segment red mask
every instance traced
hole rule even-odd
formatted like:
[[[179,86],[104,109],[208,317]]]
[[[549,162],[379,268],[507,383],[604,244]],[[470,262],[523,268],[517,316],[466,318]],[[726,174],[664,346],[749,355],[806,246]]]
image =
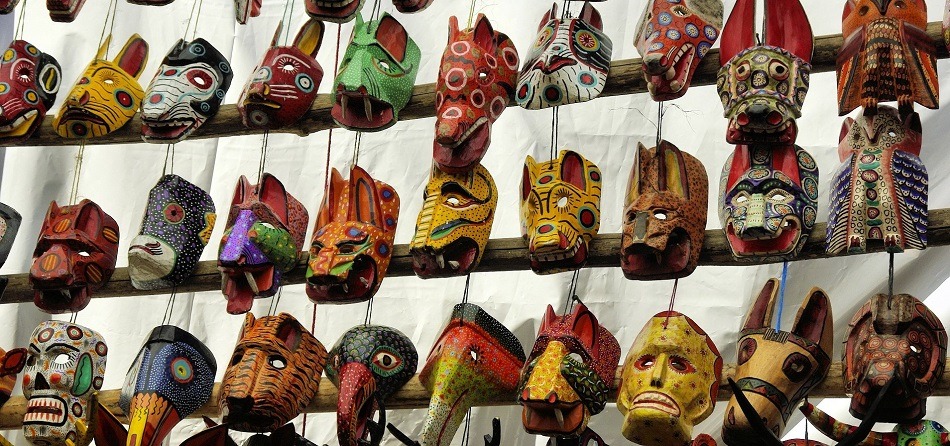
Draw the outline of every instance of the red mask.
[[[246,24],[249,18],[259,16],[263,0],[234,0],[235,12],[236,20],[241,24]]]
[[[434,0],[393,0],[393,4],[399,12],[406,13],[412,13],[421,11],[428,7]]]
[[[30,43],[22,40],[14,40],[0,58],[0,128],[9,128],[9,130],[0,130],[0,144],[7,145],[19,144],[27,140],[42,123],[48,110],[53,106],[61,83],[61,68],[56,59],[49,55],[41,52]]]
[[[23,348],[16,348],[6,352],[0,349],[0,407],[2,407],[9,399],[16,383],[16,377],[22,370],[26,363],[28,355],[27,349]]]
[[[85,0],[46,0],[47,6],[51,19],[56,22],[73,22],[84,4]]]

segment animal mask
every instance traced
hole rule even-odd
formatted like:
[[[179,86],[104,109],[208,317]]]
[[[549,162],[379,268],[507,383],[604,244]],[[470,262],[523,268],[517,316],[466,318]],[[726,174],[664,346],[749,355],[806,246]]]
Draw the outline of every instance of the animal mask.
[[[0,58],[0,145],[15,145],[25,142],[41,125],[49,109],[53,106],[61,83],[62,71],[56,59],[50,55],[41,52],[30,43],[22,40],[14,40]]]
[[[375,294],[386,274],[391,258],[400,202],[398,195],[392,187],[385,183],[375,180],[362,168],[355,166],[351,170],[349,180],[344,180],[337,170],[333,169],[327,194],[321,206],[312,240],[306,274],[307,284],[306,293],[316,303],[342,304],[368,300]]]
[[[896,108],[881,105],[874,116],[859,115],[857,121],[849,117],[843,124],[840,135],[838,152],[843,164],[835,174],[826,236],[827,252],[836,254],[845,250],[849,252],[865,252],[868,242],[880,243],[890,252],[901,252],[905,249],[924,249],[926,245],[928,203],[928,176],[926,168],[918,156],[921,148],[922,130],[919,114],[912,112],[902,117]]]
[[[33,255],[33,263],[30,270],[29,280],[34,292],[34,304],[45,312],[55,314],[80,311],[88,304],[92,294],[107,283],[115,270],[118,251],[119,231],[117,223],[94,202],[84,199],[79,204],[61,207],[53,200],[44,220]]]
[[[47,9],[48,9],[51,20],[58,22],[73,22],[80,11],[85,1],[86,0],[46,0]]]
[[[623,436],[638,444],[652,446],[687,446],[691,444],[693,427],[711,414],[716,403],[719,385],[722,375],[723,360],[712,339],[689,317],[676,312],[662,312],[650,319],[634,341],[624,363],[617,407],[625,417],[622,429]]]
[[[498,198],[498,190],[488,170],[478,163],[471,172],[456,174],[445,173],[434,165],[424,195],[424,203],[416,224],[415,236],[409,246],[413,261],[413,268],[417,276],[424,278],[457,276],[468,274],[478,266],[488,243]]]
[[[224,56],[206,40],[200,38],[190,42],[180,39],[164,58],[162,64],[147,89],[142,107],[142,134],[145,141],[158,143],[177,142],[185,139],[208,119],[217,113],[231,82],[233,75],[230,65]]]
[[[873,114],[878,102],[897,101],[902,111],[912,111],[914,101],[927,108],[936,109],[939,105],[939,94],[936,59],[937,48],[932,39],[927,33],[927,8],[924,0],[847,0],[842,17],[842,31],[845,41],[837,57],[838,91],[838,110],[840,115],[844,115],[860,106],[865,106],[865,114]]]
[[[929,420],[921,420],[916,422],[896,425],[892,432],[870,432],[860,444],[865,445],[950,445],[950,433],[939,423]],[[860,428],[839,421],[809,403],[805,403],[801,409],[811,423],[826,436],[839,441],[839,445],[843,444],[848,432],[856,430]]]
[[[218,265],[222,279],[222,290],[228,301],[227,311],[231,314],[241,314],[250,310],[254,298],[274,296],[279,288],[282,275],[293,269],[296,264],[298,253],[302,249],[309,218],[306,208],[286,190],[281,182],[271,174],[265,172],[259,184],[252,186],[243,174],[238,181],[232,201],[225,232],[219,248]]]
[[[625,215],[621,245],[621,266],[626,278],[636,280],[651,280],[680,278],[690,275],[696,268],[704,240],[708,199],[708,178],[704,167],[698,159],[663,140],[658,147],[649,149],[639,143],[631,171],[625,202]]]
[[[0,0],[0,15],[10,14],[14,11],[20,0]]]
[[[272,432],[300,414],[316,394],[321,376],[327,357],[327,352],[324,346],[292,316],[286,313],[256,319],[248,312],[229,366],[222,382],[219,405],[225,414],[222,422],[232,429],[244,432]]]
[[[296,123],[309,111],[323,77],[323,70],[316,58],[324,35],[324,26],[322,22],[311,19],[306,22],[296,36],[292,46],[277,46],[284,22],[279,24],[271,44],[238,100],[238,107],[243,124],[247,127],[263,129],[275,129]]]
[[[519,58],[516,48],[507,35],[494,31],[489,21],[483,14],[479,14],[474,27],[460,31],[457,18],[453,16],[449,20],[449,41],[443,55],[436,87],[436,134],[433,146],[433,158],[443,171],[458,173],[472,170],[482,159],[490,143],[491,125],[507,107],[513,96],[518,70]]]
[[[145,68],[148,56],[148,44],[137,34],[133,34],[119,53],[112,61],[105,60],[111,39],[111,35],[107,37],[93,60],[73,87],[53,121],[52,126],[61,137],[84,139],[106,135],[124,126],[133,116],[140,106],[144,93],[137,79]]]
[[[598,231],[600,222],[601,173],[598,167],[574,151],[562,150],[558,158],[551,161],[538,163],[529,155],[526,159],[522,177],[521,206],[521,222],[522,236],[528,242],[530,267],[535,273],[546,274],[579,269],[586,263],[588,255],[588,243]]]
[[[0,203],[0,267],[4,264],[11,250],[20,226],[22,219],[21,215],[14,209],[6,204]],[[6,285],[4,281],[0,281],[0,292],[2,292],[2,287]]]
[[[750,147],[739,145],[724,165],[720,181],[720,220],[734,257],[738,259],[790,259],[796,257],[803,247],[814,225],[817,213],[818,185],[818,169],[813,157],[799,146],[783,146],[772,148],[765,146]]]
[[[600,95],[606,83],[612,50],[612,42],[603,31],[603,24],[600,13],[586,0],[579,16],[575,18],[561,19],[555,2],[549,12],[543,16],[539,25],[537,37],[528,52],[519,76],[515,99],[521,107],[533,110],[588,101]]]
[[[234,0],[235,14],[236,19],[239,24],[246,24],[249,18],[259,16],[263,0]]]
[[[22,370],[26,364],[28,354],[28,350],[24,348],[16,348],[5,352],[0,348],[0,408],[9,400],[16,383],[16,377]],[[0,437],[0,442],[2,442],[2,437]]]
[[[811,440],[797,439],[782,441],[777,433],[770,430],[759,416],[756,410],[746,397],[742,391],[732,378],[727,378],[730,387],[734,397],[746,418],[759,435],[757,444],[764,446],[828,446],[823,443]],[[854,432],[842,437],[846,437],[847,443],[843,442],[838,443],[837,446],[853,446],[857,445],[861,438],[866,437],[866,432],[863,437],[860,432]],[[812,406],[807,401],[799,408],[805,412],[805,407]]]
[[[173,287],[181,284],[193,274],[205,246],[208,242],[216,220],[215,207],[211,196],[199,187],[174,174],[170,174],[162,177],[150,193],[140,232],[131,242],[128,254],[130,279],[135,288],[148,290]]]
[[[813,35],[806,14],[799,1],[766,0],[765,17],[765,44],[756,44],[755,31],[755,0],[738,0],[725,27],[720,44],[720,60],[722,65],[717,78],[717,88],[725,111],[724,115],[729,121],[726,138],[730,144],[793,144],[797,137],[796,119],[801,116],[801,109],[808,90],[813,48]]]
[[[824,379],[830,366],[830,353],[833,347],[833,319],[829,297],[817,287],[811,289],[804,299],[790,331],[777,330],[773,319],[781,282],[774,278],[768,280],[750,309],[739,335],[737,362],[735,376],[738,387],[769,431],[781,436],[789,416],[811,389]],[[761,444],[762,438],[742,410],[736,398],[731,398],[727,407],[722,428],[722,437],[728,445]]]
[[[33,330],[28,349],[28,356],[22,386],[27,405],[23,421],[24,437],[33,445],[64,445],[85,446],[92,442],[92,435],[85,435],[77,429],[78,425],[90,425],[89,398],[102,387],[108,350],[104,338],[98,333],[88,328],[63,321],[50,320],[42,322]]]
[[[721,0],[655,0],[647,2],[642,16],[635,39],[636,48],[642,58],[643,75],[652,98],[656,101],[664,101],[676,99],[684,95],[700,62],[718,38],[723,25],[723,5]]]
[[[379,410],[381,420],[385,420],[384,403],[389,396],[401,388],[414,376],[418,362],[418,354],[410,339],[401,332],[393,328],[375,325],[358,325],[345,333],[330,351],[326,367],[326,375],[340,390],[337,407],[337,429],[340,446],[355,446],[379,443],[386,422],[376,423],[372,421],[374,411]]]
[[[363,6],[365,0],[305,0],[304,3],[309,16],[318,20],[339,23],[343,23],[348,22],[355,18]]]
[[[334,89],[334,105],[331,111],[331,118],[342,127],[358,131],[378,131],[388,128],[397,122],[399,112],[408,104],[419,68],[421,51],[405,29],[398,21],[386,12],[379,20],[364,22],[362,16],[358,13],[351,38],[339,67]]]

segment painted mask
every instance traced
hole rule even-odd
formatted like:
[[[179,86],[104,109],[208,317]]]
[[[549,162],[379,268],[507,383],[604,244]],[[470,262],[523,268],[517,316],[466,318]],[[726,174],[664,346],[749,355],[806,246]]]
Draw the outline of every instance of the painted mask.
[[[712,339],[689,317],[676,312],[662,312],[650,319],[634,341],[624,363],[617,407],[625,417],[622,429],[623,436],[638,444],[650,446],[687,446],[692,444],[692,428],[711,414],[716,403],[719,385],[722,375],[723,360]]]
[[[62,71],[56,59],[50,55],[41,52],[30,43],[22,40],[14,40],[0,58],[0,145],[16,145],[24,142],[40,127],[49,109],[53,106],[61,83]]]
[[[748,400],[743,392],[732,378],[727,378],[730,387],[733,393],[733,397],[741,409],[743,414],[758,434],[759,436],[755,444],[763,446],[828,446],[823,443],[811,440],[801,439],[795,439],[783,441],[779,438],[779,434],[770,430],[759,416],[754,407]],[[859,437],[862,433],[857,432],[841,436],[846,438],[847,443],[841,442],[836,446],[856,446],[860,441]],[[799,409],[804,411],[811,405],[806,401]],[[730,445],[741,446],[745,446],[746,443],[726,443]]]
[[[720,60],[722,65],[717,78],[717,87],[728,121],[726,140],[731,144],[793,144],[797,137],[796,119],[801,116],[801,109],[808,90],[813,48],[813,34],[805,12],[798,0],[791,1],[767,0],[764,29],[765,44],[756,44],[755,31],[755,0],[738,0],[725,27],[720,44]]]
[[[23,421],[24,437],[33,445],[84,446],[92,442],[92,435],[82,435],[77,430],[77,424],[89,425],[89,414],[93,408],[88,405],[90,396],[102,387],[108,350],[104,338],[98,333],[88,328],[63,321],[42,321],[33,331],[28,349],[28,355],[22,386],[28,404]]]
[[[772,148],[765,146],[750,147],[739,145],[723,167],[720,183],[720,220],[734,257],[738,259],[790,259],[796,257],[803,247],[815,223],[818,203],[818,169],[813,157],[799,146],[781,146]]]
[[[222,290],[228,301],[227,311],[231,314],[241,314],[250,310],[254,298],[274,296],[279,288],[282,275],[293,269],[296,264],[298,253],[302,249],[309,218],[306,208],[286,190],[281,182],[271,174],[265,172],[259,184],[253,185],[242,175],[237,184],[232,202],[225,232],[219,248],[218,267],[221,272]]]
[[[14,11],[20,0],[0,0],[0,15],[10,14]]]
[[[474,270],[480,262],[488,242],[498,199],[498,190],[490,173],[483,165],[477,164],[474,170],[466,173],[455,174],[445,173],[434,165],[424,195],[424,204],[417,221],[415,235],[409,247],[413,260],[413,268],[417,276],[422,278],[445,277],[464,275]]]
[[[774,278],[768,280],[751,307],[739,335],[737,363],[735,377],[738,387],[769,431],[780,437],[791,413],[810,390],[824,379],[830,367],[830,356],[833,346],[833,318],[829,298],[820,288],[812,288],[803,300],[790,331],[778,330],[774,318],[781,282]],[[722,438],[728,445],[760,444],[761,436],[747,418],[736,399],[731,398],[727,407],[722,428]]]
[[[318,20],[337,23],[344,23],[353,20],[363,7],[365,0],[305,0],[304,3],[309,16]]]
[[[275,129],[296,123],[309,111],[323,77],[323,70],[316,58],[324,35],[324,26],[322,22],[311,19],[306,22],[296,36],[292,46],[277,46],[284,22],[279,25],[269,48],[247,84],[238,101],[238,108],[243,123],[246,127],[263,129]]]
[[[290,314],[282,313],[257,319],[249,312],[222,383],[219,404],[224,413],[223,422],[233,429],[244,432],[271,432],[279,428],[301,413],[316,395],[321,375],[327,358],[327,352],[324,346]]]
[[[249,18],[254,17],[258,17],[260,14],[260,10],[262,6],[263,0],[234,0],[235,14],[236,19],[239,24],[246,24]]]
[[[336,168],[332,170],[330,184],[315,225],[306,275],[307,283],[306,293],[315,303],[340,304],[358,302],[370,299],[378,289],[386,274],[391,258],[400,204],[399,196],[392,187],[385,183],[375,180],[362,168],[356,166],[351,169],[349,180],[344,180]]]
[[[22,219],[21,215],[13,208],[3,203],[0,203],[0,267],[4,264],[11,250],[20,226]],[[4,286],[3,280],[0,283]],[[0,290],[4,289],[0,286]]]
[[[46,0],[47,9],[48,9],[51,20],[58,22],[73,22],[80,11],[85,1],[86,0]]]
[[[940,423],[930,420],[922,420],[915,422],[895,426],[892,432],[870,432],[860,444],[865,445],[917,445],[926,446],[950,445],[950,433]],[[840,446],[846,438],[849,431],[854,431],[860,428],[839,421],[809,403],[805,403],[801,409],[806,415],[809,422],[825,435],[838,441]]]
[[[914,101],[927,108],[936,109],[939,105],[939,94],[936,59],[937,49],[932,38],[927,33],[927,10],[925,0],[848,0],[845,5],[842,20],[842,32],[845,39],[837,57],[838,91],[838,110],[840,115],[844,115],[860,106],[865,106],[865,114],[873,114],[878,102],[897,101],[902,111],[912,111]]]
[[[76,138],[83,139],[106,135],[124,126],[140,107],[144,93],[137,79],[141,74],[147,62],[148,54],[148,44],[137,34],[133,34],[119,53],[112,61],[105,60],[111,39],[111,35],[106,38],[93,61],[89,64],[80,78],[73,87],[52,123],[57,134],[64,138]]]
[[[332,119],[342,127],[357,131],[378,131],[388,128],[397,122],[399,112],[408,104],[420,65],[421,51],[405,29],[398,21],[387,13],[383,13],[379,20],[364,22],[362,16],[358,13],[351,38],[339,67],[334,89],[334,103],[331,113]]]
[[[173,287],[181,284],[193,274],[202,253],[210,238],[216,218],[214,203],[210,195],[199,187],[174,174],[163,176],[150,192],[140,233],[131,242],[128,254],[130,278],[134,288],[148,290]]]
[[[393,0],[393,4],[399,12],[406,13],[413,13],[421,11],[427,8],[434,0]]]
[[[401,388],[414,376],[418,362],[418,354],[410,339],[397,329],[376,325],[358,325],[345,333],[330,351],[326,367],[326,375],[340,390],[337,407],[337,429],[340,446],[378,445],[385,426],[385,402],[388,397]],[[377,409],[380,413],[380,422],[376,423],[372,419]]]
[[[603,24],[600,14],[589,2],[585,1],[579,17],[561,20],[556,4],[543,16],[538,29],[538,35],[528,52],[519,76],[515,99],[521,107],[534,110],[588,101],[600,95],[606,83],[612,50],[612,42],[603,31]]]
[[[142,133],[144,141],[160,143],[177,142],[186,139],[192,132],[217,113],[231,82],[233,75],[230,65],[224,56],[206,40],[200,38],[190,42],[180,39],[165,57],[158,71],[145,92],[142,107]]]
[[[316,446],[315,444],[304,438],[295,431],[294,423],[288,423],[269,434],[260,433],[250,436],[244,441],[243,446]],[[239,446],[228,434],[228,426],[224,424],[218,424],[207,417],[201,417],[208,428],[194,435],[183,442],[180,446]]]
[[[455,173],[472,170],[482,159],[490,144],[491,125],[507,107],[513,95],[517,78],[519,58],[516,48],[507,35],[494,31],[489,21],[483,14],[479,14],[474,27],[460,32],[457,17],[449,18],[449,41],[443,55],[436,87],[436,131],[433,146],[433,158],[442,170]]]
[[[0,408],[9,400],[16,383],[16,377],[22,370],[26,364],[28,354],[28,350],[24,348],[16,348],[6,352],[0,348]],[[0,437],[1,442],[3,437]]]
[[[89,302],[92,294],[107,283],[115,270],[118,251],[119,231],[117,223],[94,202],[84,199],[79,204],[61,207],[53,200],[50,205],[38,238],[29,275],[29,281],[34,291],[34,304],[45,312],[55,314],[81,311]]]
[[[656,101],[666,101],[676,99],[684,95],[700,62],[718,38],[723,24],[723,0],[653,0],[646,4],[635,38],[635,45],[642,58],[643,75],[652,98]]]
[[[868,242],[883,244],[888,252],[901,252],[905,249],[925,249],[927,240],[928,208],[928,176],[926,168],[918,156],[921,148],[922,130],[919,114],[912,112],[903,117],[895,108],[882,105],[874,116],[859,115],[857,121],[849,117],[843,124],[840,135],[838,152],[843,164],[835,174],[826,237],[827,252],[834,254],[844,251],[853,252],[865,252]]]
[[[670,142],[662,140],[658,147],[649,149],[639,143],[631,171],[625,202],[625,215],[621,245],[621,266],[626,278],[636,280],[651,280],[680,278],[690,275],[697,266],[705,236],[706,212],[708,201],[708,180],[705,168],[700,161],[688,153],[682,152]]]
[[[531,269],[539,275],[579,269],[586,263],[588,255],[588,243],[598,231],[600,222],[601,173],[598,167],[574,151],[562,150],[558,159],[537,164],[530,155],[526,159],[522,177],[521,206],[521,223],[522,235],[528,244]]]

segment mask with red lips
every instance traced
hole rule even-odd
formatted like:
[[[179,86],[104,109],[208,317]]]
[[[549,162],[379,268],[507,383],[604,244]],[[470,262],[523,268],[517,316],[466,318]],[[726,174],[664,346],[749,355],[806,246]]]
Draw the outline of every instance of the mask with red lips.
[[[48,111],[54,104],[61,82],[61,68],[56,59],[48,54],[40,52],[34,45],[22,40],[14,40],[0,58],[0,145],[13,145],[23,143],[36,131],[42,123]]]

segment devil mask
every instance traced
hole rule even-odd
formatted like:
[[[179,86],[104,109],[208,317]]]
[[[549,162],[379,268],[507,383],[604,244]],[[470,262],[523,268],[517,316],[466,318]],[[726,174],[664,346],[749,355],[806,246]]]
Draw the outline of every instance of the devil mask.
[[[58,22],[72,22],[76,17],[80,11],[85,1],[86,0],[46,0],[47,9],[48,9],[51,20]]]
[[[82,200],[79,204],[61,207],[53,200],[44,220],[33,256],[33,263],[29,274],[29,281],[34,290],[34,304],[43,311],[54,314],[79,311],[86,307],[92,294],[106,284],[114,271],[118,252],[119,231],[116,221],[92,201]]]
[[[384,278],[391,259],[400,202],[398,195],[392,187],[385,183],[375,180],[362,168],[356,166],[351,169],[349,180],[344,180],[337,170],[333,168],[327,194],[321,206],[313,236],[306,275],[308,285],[306,291],[311,300],[318,303],[342,304],[368,300],[375,294]]]
[[[11,250],[20,226],[22,219],[21,215],[14,209],[6,204],[0,203],[0,267],[4,264]],[[5,281],[0,281],[0,293],[6,284]]]
[[[442,58],[436,89],[436,134],[433,146],[433,158],[442,170],[456,173],[472,170],[483,157],[489,146],[491,126],[506,108],[513,96],[517,75],[519,59],[515,46],[505,34],[494,31],[488,19],[480,13],[474,27],[460,32],[456,17],[449,17],[449,41]]]
[[[210,195],[199,187],[174,174],[163,176],[150,192],[140,234],[132,240],[129,250],[129,275],[134,288],[148,290],[172,287],[183,283],[194,271],[205,246],[208,242],[216,219],[214,203]]]
[[[419,68],[421,51],[405,29],[398,21],[386,12],[379,20],[364,22],[362,16],[358,14],[351,38],[339,67],[334,89],[334,103],[331,113],[332,119],[342,127],[358,131],[378,131],[388,128],[397,122],[399,112],[408,104]]]
[[[410,245],[410,253],[413,258],[413,268],[417,276],[424,278],[457,276],[468,274],[478,266],[488,243],[498,198],[498,191],[491,175],[485,167],[478,163],[471,172],[456,174],[445,173],[434,165],[424,196],[424,204],[417,221],[415,235]]]
[[[93,408],[88,406],[90,396],[102,387],[108,349],[102,336],[91,329],[63,321],[52,320],[40,323],[33,331],[28,349],[29,353],[22,384],[24,395],[28,400],[23,422],[23,432],[27,440],[36,445],[67,445],[68,440],[75,446],[87,446],[93,437],[77,431],[77,423],[89,425],[89,413]]]
[[[725,111],[724,115],[729,121],[726,138],[730,144],[793,144],[798,134],[795,119],[801,116],[801,109],[808,90],[813,46],[813,36],[806,14],[799,1],[766,0],[765,15],[765,45],[755,45],[755,0],[738,0],[725,27],[721,41],[720,61],[722,65],[717,78],[717,88]]]
[[[61,137],[84,139],[106,135],[124,126],[132,117],[139,108],[145,93],[137,80],[147,63],[148,45],[138,34],[133,34],[119,53],[112,61],[105,60],[112,35],[107,37],[93,60],[73,87],[53,121],[52,126]]]
[[[668,141],[662,140],[658,147],[649,149],[638,143],[628,185],[621,243],[621,266],[626,277],[635,280],[673,279],[687,276],[695,270],[704,241],[708,200],[708,178],[704,167],[700,161],[688,153],[682,152]]]
[[[55,58],[38,50],[34,45],[22,40],[14,40],[0,58],[0,144],[13,145],[22,143],[28,139],[42,123],[48,110],[53,106],[61,83],[61,67]]]
[[[521,204],[521,221],[522,235],[528,244],[531,269],[540,275],[579,269],[586,263],[588,255],[588,244],[599,229],[600,217],[601,174],[598,167],[574,151],[562,150],[559,157],[551,161],[538,163],[530,156],[526,158],[522,179]]]
[[[666,101],[676,99],[684,95],[699,64],[717,39],[722,28],[723,16],[723,7],[722,0],[653,0],[647,3],[640,22],[635,40],[636,47],[643,60],[643,75],[652,98],[656,101]]]

